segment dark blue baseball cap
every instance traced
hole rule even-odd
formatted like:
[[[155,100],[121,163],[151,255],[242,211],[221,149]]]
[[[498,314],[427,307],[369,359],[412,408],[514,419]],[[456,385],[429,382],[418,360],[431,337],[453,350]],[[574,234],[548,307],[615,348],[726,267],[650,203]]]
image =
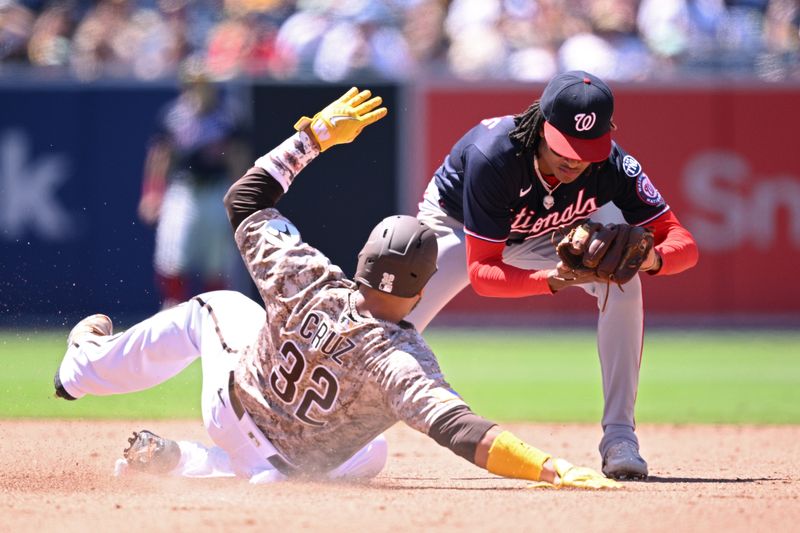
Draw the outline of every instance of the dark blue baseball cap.
[[[549,146],[557,153],[565,157],[582,161],[599,162],[608,158],[611,148],[612,117],[614,106],[614,97],[609,87],[601,80],[595,76],[583,71],[570,71],[558,75],[549,82],[540,98],[540,108],[545,119],[544,136]]]

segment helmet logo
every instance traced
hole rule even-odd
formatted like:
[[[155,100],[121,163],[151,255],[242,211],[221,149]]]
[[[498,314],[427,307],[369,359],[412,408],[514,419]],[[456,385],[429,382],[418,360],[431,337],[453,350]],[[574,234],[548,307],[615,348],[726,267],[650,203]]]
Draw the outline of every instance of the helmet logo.
[[[391,293],[393,289],[393,284],[395,279],[395,275],[390,273],[384,272],[382,276],[382,279],[379,285],[378,289],[381,291]]]
[[[576,114],[574,118],[576,131],[587,131],[592,129],[595,124],[596,120],[596,116],[594,112],[588,114],[582,113]]]

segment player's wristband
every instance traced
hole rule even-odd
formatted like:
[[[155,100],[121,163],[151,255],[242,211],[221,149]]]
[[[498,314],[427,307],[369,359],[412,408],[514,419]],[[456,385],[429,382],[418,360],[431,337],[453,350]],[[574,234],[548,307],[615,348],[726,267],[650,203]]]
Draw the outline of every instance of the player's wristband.
[[[255,160],[255,166],[262,168],[270,174],[283,188],[284,193],[288,191],[291,184],[299,172],[313,160],[320,152],[319,148],[306,132],[300,131],[287,139],[277,147],[268,153]]]
[[[486,467],[489,472],[506,477],[535,481],[539,480],[545,462],[550,459],[551,455],[527,444],[507,431],[503,431],[495,439],[490,447]]]

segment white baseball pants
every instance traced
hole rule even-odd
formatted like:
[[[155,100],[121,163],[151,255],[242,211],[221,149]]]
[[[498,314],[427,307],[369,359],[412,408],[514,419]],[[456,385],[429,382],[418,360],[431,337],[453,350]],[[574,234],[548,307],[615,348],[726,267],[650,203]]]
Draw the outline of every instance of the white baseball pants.
[[[230,223],[221,200],[230,184],[224,180],[217,184],[195,185],[179,180],[170,182],[165,192],[155,236],[154,268],[159,274],[169,277],[192,273],[200,274],[205,281],[214,280],[221,276],[231,274],[234,267],[238,266],[239,255],[231,235]]]
[[[182,454],[180,463],[173,473],[187,477],[222,477],[235,475],[249,479],[254,484],[286,479],[267,459],[278,453],[246,413],[240,420],[233,409],[228,395],[230,373],[238,362],[241,350],[255,341],[265,321],[265,312],[258,304],[241,294],[233,291],[215,291],[200,295],[178,306],[161,312],[120,333],[106,337],[93,337],[79,341],[78,346],[69,346],[59,369],[59,376],[66,391],[75,398],[90,395],[101,396],[134,392],[153,387],[176,375],[197,359],[201,359],[203,381],[201,395],[202,414],[205,427],[216,446],[209,448],[198,443],[178,441]],[[386,463],[389,449],[382,434],[327,475],[336,479],[370,478],[378,474]],[[249,432],[256,436],[255,442],[248,437]]]

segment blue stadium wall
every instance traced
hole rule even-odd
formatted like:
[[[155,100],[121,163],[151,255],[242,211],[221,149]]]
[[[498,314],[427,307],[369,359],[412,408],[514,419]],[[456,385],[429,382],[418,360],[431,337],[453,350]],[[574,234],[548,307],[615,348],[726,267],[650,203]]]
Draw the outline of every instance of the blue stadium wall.
[[[137,209],[145,151],[158,109],[177,93],[175,87],[158,85],[22,85],[0,86],[0,327],[64,327],[88,313],[105,312],[124,325],[155,312],[159,306],[152,265],[154,230],[138,221]],[[318,247],[350,275],[355,267],[355,255],[375,221],[396,211],[398,166],[398,114],[391,113],[355,143],[333,149],[308,167],[279,207],[297,224],[306,241]],[[252,118],[252,149],[257,157],[293,133],[292,126],[300,115],[313,113],[343,93],[350,86],[281,84],[236,88]],[[382,95],[390,109],[395,109],[402,93],[397,87],[376,85],[374,90]]]

